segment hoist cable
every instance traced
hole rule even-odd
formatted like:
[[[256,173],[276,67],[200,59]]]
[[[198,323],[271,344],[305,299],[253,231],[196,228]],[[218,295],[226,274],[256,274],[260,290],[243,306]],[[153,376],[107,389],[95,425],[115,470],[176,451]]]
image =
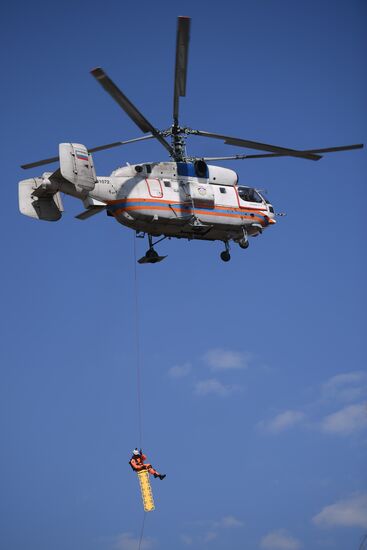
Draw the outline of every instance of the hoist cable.
[[[139,305],[138,293],[139,291],[138,285],[137,264],[136,237],[133,232],[134,246],[134,298],[135,320],[135,333],[136,355],[136,373],[137,395],[138,420],[139,442],[139,447],[142,448],[142,408],[141,385],[141,363],[140,340],[140,328]],[[143,517],[138,545],[138,550],[141,550],[142,546],[144,533],[146,513],[143,511]]]
[[[141,364],[140,341],[140,336],[139,332],[140,326],[139,310],[138,289],[137,264],[136,243],[136,237],[133,232],[134,246],[134,292],[135,326],[135,333],[136,355],[136,372],[137,394],[138,421],[139,441],[139,448],[142,448],[142,410],[141,387]]]
[[[138,546],[138,550],[141,550],[141,547],[143,539],[145,523],[146,513],[144,512],[142,524],[140,536]]]

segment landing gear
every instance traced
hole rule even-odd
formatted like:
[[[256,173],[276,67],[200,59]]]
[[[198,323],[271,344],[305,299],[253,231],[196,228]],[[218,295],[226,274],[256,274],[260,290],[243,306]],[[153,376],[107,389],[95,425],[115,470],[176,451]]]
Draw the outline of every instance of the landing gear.
[[[220,257],[223,260],[221,261],[228,262],[231,258],[229,250],[231,250],[230,249],[228,241],[226,241],[224,242],[225,246],[225,250],[221,252]]]
[[[238,240],[237,241],[239,245],[242,249],[247,249],[249,245],[248,236],[248,234],[244,227],[243,228],[243,236]]]
[[[246,238],[246,241],[245,239],[241,239],[238,243],[241,248],[243,249],[247,249],[249,246],[249,242]]]
[[[145,255],[137,261],[141,264],[150,263],[156,263],[161,261],[167,257],[165,256],[159,256],[159,254],[154,250],[153,246],[159,242],[165,239],[167,237],[164,237],[155,243],[153,243],[153,240],[152,235],[148,234],[149,248]]]

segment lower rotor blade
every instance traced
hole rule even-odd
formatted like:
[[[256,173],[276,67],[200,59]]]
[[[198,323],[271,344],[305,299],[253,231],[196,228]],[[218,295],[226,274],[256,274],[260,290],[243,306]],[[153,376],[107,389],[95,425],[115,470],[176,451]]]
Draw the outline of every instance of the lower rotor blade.
[[[207,161],[233,160],[240,160],[258,158],[269,158],[289,156],[286,154],[264,154],[248,155],[244,155],[238,155],[222,157],[203,157],[202,160]],[[355,145],[350,145],[333,147],[329,148],[316,149],[301,151],[304,153],[328,153],[345,151],[359,149],[365,146],[362,144],[353,144]]]
[[[319,153],[329,153],[345,151],[359,149],[365,146],[362,144],[352,144],[354,145],[339,146],[327,148],[313,149],[303,150],[302,153],[312,153],[310,154]],[[275,157],[288,156],[287,154],[274,154],[252,155],[247,155],[242,158],[262,158]]]
[[[129,140],[124,141],[120,141],[105,145],[99,146],[89,149],[88,150],[89,154],[90,153],[96,152],[112,148],[135,142],[137,142],[154,138],[154,136],[150,134],[150,135],[140,137]]]
[[[304,158],[310,160],[319,160],[321,157],[315,154],[268,144],[226,136],[198,130],[193,130],[191,134],[212,138],[224,140],[226,144],[249,148],[259,150],[268,151],[277,154],[297,157]]]
[[[87,149],[89,153],[91,153],[109,149],[131,143],[151,139],[155,136],[149,135],[140,137],[129,140],[124,141],[120,141]],[[27,164],[21,165],[21,169],[28,169],[60,161],[58,156],[42,160]]]
[[[20,166],[21,168],[26,170],[31,168],[49,164],[60,161],[58,155],[57,157],[53,157],[51,158],[45,159],[31,163],[25,164]]]

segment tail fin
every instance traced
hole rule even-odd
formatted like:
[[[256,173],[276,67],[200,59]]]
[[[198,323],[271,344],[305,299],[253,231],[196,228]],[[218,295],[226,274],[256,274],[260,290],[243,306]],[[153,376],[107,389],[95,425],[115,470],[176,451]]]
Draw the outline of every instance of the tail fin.
[[[97,181],[92,156],[84,145],[75,143],[61,143],[59,147],[60,171],[62,176],[67,180],[75,185],[77,191],[89,191],[93,190]]]

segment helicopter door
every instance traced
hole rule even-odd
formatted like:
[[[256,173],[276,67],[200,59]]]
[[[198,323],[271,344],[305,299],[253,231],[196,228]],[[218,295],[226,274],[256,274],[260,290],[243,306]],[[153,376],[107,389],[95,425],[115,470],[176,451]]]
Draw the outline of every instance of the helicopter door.
[[[161,183],[159,179],[146,178],[146,182],[148,191],[150,197],[155,198],[162,198],[163,196],[163,192]]]
[[[190,191],[192,202],[194,207],[199,208],[203,208],[210,209],[214,208],[215,202],[214,193],[211,185],[206,183],[190,182]]]

